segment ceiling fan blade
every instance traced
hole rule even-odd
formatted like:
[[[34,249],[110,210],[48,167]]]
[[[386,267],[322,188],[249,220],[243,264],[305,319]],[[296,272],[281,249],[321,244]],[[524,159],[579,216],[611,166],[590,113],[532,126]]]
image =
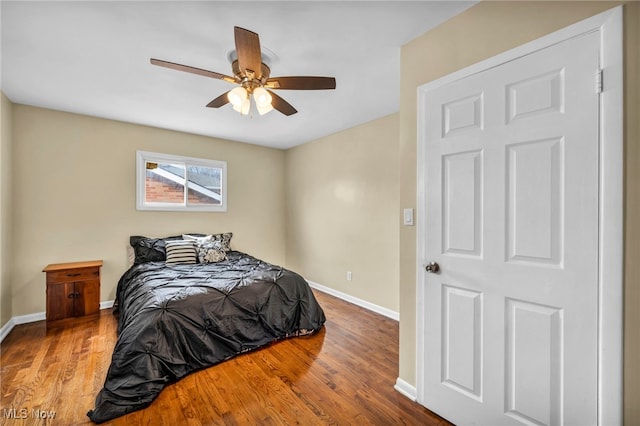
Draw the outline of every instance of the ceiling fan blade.
[[[272,104],[273,108],[277,110],[287,116],[293,115],[298,111],[290,104],[282,98],[273,92],[268,90],[272,97]]]
[[[279,77],[269,78],[264,85],[269,88],[276,89],[307,90],[311,90],[336,89],[336,81],[334,77],[297,76],[293,77]]]
[[[235,26],[234,29],[235,42],[239,68],[246,75],[248,70],[249,71],[253,72],[256,78],[260,79],[262,76],[262,65],[260,43],[258,34],[240,27]]]
[[[151,64],[168,68],[176,70],[181,71],[187,72],[199,75],[216,79],[220,79],[231,83],[235,83],[236,81],[234,78],[223,74],[198,68],[180,64],[170,62],[162,60],[151,58],[150,60]]]
[[[227,97],[228,93],[227,91],[207,104],[206,107],[217,108],[218,108],[225,105],[229,103],[228,96]]]

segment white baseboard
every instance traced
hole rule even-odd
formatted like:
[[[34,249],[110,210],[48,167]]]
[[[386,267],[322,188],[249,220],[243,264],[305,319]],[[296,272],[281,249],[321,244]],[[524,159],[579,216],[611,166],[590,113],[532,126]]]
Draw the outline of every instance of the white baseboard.
[[[5,337],[9,334],[16,324],[15,323],[14,318],[10,318],[5,325],[0,328],[0,343],[3,341]]]
[[[411,385],[407,382],[399,378],[398,377],[395,385],[394,389],[404,396],[415,402],[416,402],[417,398],[417,391],[415,387]]]
[[[25,315],[17,316],[12,317],[0,330],[0,344],[12,330],[17,325],[45,320],[46,318],[46,314],[44,311],[39,313],[29,314]]]
[[[399,322],[399,313],[395,311],[380,306],[333,289],[308,280],[307,281],[311,287],[361,307],[382,315]]]
[[[100,302],[100,309],[107,309],[112,308],[114,304],[114,300],[112,300],[108,301]]]
[[[0,344],[9,333],[17,325],[35,322],[42,321],[46,319],[46,312],[40,312],[36,313],[12,317],[0,330]],[[100,309],[107,309],[112,307],[114,303],[114,300],[108,301],[100,302]]]
[[[14,316],[12,319],[14,320],[15,325],[17,325],[35,322],[45,320],[46,318],[46,313],[44,312],[40,312],[38,313],[30,314],[18,316]]]

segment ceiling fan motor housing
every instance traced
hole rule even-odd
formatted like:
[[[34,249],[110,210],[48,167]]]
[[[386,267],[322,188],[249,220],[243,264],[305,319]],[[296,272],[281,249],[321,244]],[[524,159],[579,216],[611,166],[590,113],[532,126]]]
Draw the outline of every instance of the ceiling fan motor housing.
[[[270,69],[265,63],[261,63],[261,70],[260,74],[256,75],[252,70],[246,70],[246,76],[240,69],[238,60],[234,60],[232,64],[232,70],[235,77],[238,83],[242,85],[250,94],[255,88],[264,86],[270,74]]]

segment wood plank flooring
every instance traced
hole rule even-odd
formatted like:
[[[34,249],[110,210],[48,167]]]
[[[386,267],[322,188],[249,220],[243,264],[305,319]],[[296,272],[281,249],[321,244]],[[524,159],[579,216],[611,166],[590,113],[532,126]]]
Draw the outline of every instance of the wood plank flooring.
[[[398,374],[398,323],[318,291],[315,295],[325,311],[327,322],[322,331],[312,336],[289,339],[243,355],[190,375],[164,389],[150,407],[105,423],[115,425],[346,425],[450,425],[446,421],[396,392],[393,387]],[[116,339],[116,320],[108,309],[93,317],[68,320],[48,329],[44,322],[16,326],[0,347],[0,425],[92,425],[86,414],[94,405],[95,397],[103,385]]]

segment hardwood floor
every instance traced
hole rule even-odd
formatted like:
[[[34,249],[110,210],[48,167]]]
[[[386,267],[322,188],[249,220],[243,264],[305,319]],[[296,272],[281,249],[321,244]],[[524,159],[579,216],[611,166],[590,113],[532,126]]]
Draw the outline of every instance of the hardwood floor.
[[[325,311],[327,322],[322,331],[312,336],[289,339],[243,355],[190,375],[164,389],[150,407],[124,416],[105,424],[120,425],[268,425],[292,424],[313,425],[449,425],[446,421],[396,392],[393,387],[398,374],[398,323],[394,321],[320,292],[315,291],[316,296]],[[95,396],[102,387],[116,339],[116,320],[108,309],[91,318],[64,320],[60,325],[47,328],[44,322],[16,326],[1,345],[0,366],[0,424],[21,425],[53,424],[66,425],[92,424],[85,413],[93,407]]]

